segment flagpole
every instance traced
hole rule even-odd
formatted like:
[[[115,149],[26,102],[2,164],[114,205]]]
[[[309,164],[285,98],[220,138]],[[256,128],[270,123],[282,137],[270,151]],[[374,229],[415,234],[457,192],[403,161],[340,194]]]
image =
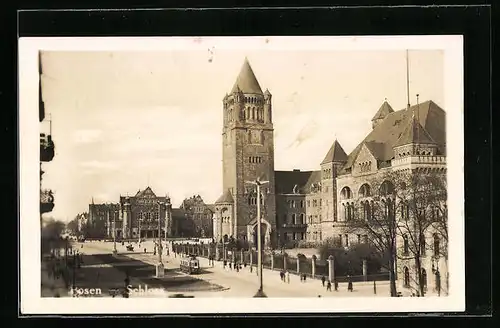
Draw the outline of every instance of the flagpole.
[[[410,106],[410,99],[409,82],[409,52],[407,48],[406,53],[406,75],[407,99],[407,107],[409,110]]]

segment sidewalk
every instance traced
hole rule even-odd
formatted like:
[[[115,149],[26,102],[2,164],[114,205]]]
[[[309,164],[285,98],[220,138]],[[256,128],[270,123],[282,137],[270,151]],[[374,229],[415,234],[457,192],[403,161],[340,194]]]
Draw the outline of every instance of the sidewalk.
[[[298,295],[307,294],[313,296],[321,295],[325,296],[331,292],[326,292],[326,286],[324,287],[319,279],[314,279],[308,278],[305,282],[301,282],[298,275],[290,273],[290,283],[282,281],[278,270],[272,270],[264,268],[263,270],[264,286],[270,286],[288,291]],[[347,283],[339,283],[339,287],[337,292],[334,291],[332,285],[332,296],[389,296],[389,282],[377,282],[377,295],[373,294],[373,282],[356,282],[354,285],[354,292],[347,292]],[[223,268],[222,262],[215,261],[214,269],[221,273],[240,278],[250,282],[258,280],[257,269],[254,265],[251,273],[249,266],[242,268],[238,273],[235,269]],[[200,265],[204,268],[211,268],[208,264],[208,259],[199,257]]]
[[[339,288],[336,293],[332,285],[332,292],[327,292],[319,279],[312,279],[309,277],[305,282],[301,282],[299,276],[290,272],[290,284],[280,280],[279,270],[272,270],[263,268],[264,285],[264,289],[268,292],[268,296],[273,297],[274,293],[280,297],[316,297],[320,295],[324,297],[357,297],[361,296],[370,297],[389,297],[389,282],[376,282],[377,294],[373,294],[373,282],[354,282],[354,292],[347,292],[347,283],[339,283]],[[233,296],[253,296],[258,287],[258,278],[255,265],[251,273],[249,265],[238,272],[228,268],[224,269],[221,261],[215,261],[214,267],[208,266],[208,259],[203,257],[198,257],[202,268],[209,269],[212,273],[204,274],[198,278],[230,288],[228,291],[207,293],[203,291],[204,295],[216,297],[216,295],[228,297]],[[177,254],[176,258],[169,245],[169,257],[163,253],[164,262],[167,269],[179,269],[181,255]],[[146,254],[138,252],[122,254],[153,265],[157,264],[157,254],[155,257],[152,252]],[[112,244],[108,245],[104,244],[98,248],[112,250]]]

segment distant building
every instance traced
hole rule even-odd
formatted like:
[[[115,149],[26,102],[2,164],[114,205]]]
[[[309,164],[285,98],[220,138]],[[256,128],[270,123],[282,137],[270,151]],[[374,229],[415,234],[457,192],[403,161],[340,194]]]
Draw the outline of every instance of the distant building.
[[[200,195],[195,195],[191,197],[186,199],[181,203],[180,208],[193,222],[194,228],[193,235],[196,237],[213,237],[213,224],[214,206],[209,204],[205,204],[203,200]]]
[[[104,204],[89,204],[89,221],[95,223],[99,223],[100,228],[104,225],[105,229],[104,233],[106,237],[113,237],[113,231],[116,231],[116,238],[123,238],[154,238],[158,237],[159,217],[161,221],[161,233],[163,237],[172,235],[172,220],[170,198],[167,196],[156,196],[149,186],[144,190],[139,190],[134,197],[120,196],[120,203]]]

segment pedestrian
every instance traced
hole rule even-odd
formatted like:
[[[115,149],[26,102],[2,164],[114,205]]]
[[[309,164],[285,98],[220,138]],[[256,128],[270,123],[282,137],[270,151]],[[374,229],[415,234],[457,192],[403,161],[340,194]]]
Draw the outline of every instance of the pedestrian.
[[[353,284],[351,279],[348,275],[348,291],[352,292],[353,290]]]
[[[335,278],[334,280],[334,285],[335,291],[338,291],[338,282]]]
[[[226,264],[227,264],[226,260],[223,260],[223,268],[225,269],[226,268]]]
[[[229,269],[232,270],[232,264],[233,263],[229,262]]]
[[[236,272],[239,272],[239,264],[237,264],[236,267]]]
[[[144,247],[144,253],[148,252],[147,251],[146,247],[145,249]]]
[[[331,292],[331,286],[332,286],[330,281],[327,282],[327,286],[326,290]]]
[[[322,286],[325,286],[325,283],[326,277],[323,275],[321,279],[322,283]]]
[[[306,281],[306,279],[307,275],[305,274],[303,274],[303,279],[305,283]]]
[[[290,274],[287,269],[286,273],[286,277],[288,285],[290,282]]]
[[[285,280],[284,276],[284,272],[282,271],[280,271],[280,278],[283,283]]]

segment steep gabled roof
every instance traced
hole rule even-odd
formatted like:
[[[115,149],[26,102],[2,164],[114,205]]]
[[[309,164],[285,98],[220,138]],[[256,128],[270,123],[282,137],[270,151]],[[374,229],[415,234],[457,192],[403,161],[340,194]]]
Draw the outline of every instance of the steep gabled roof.
[[[367,145],[377,160],[382,162],[391,160],[394,156],[394,147],[402,135],[412,118],[412,113],[418,111],[417,119],[420,124],[426,131],[438,147],[439,153],[446,154],[446,112],[431,100],[418,104],[407,109],[403,109],[389,114],[378,124],[369,133],[348,156],[348,159],[341,172],[345,172],[346,169],[351,168],[363,144]]]
[[[143,191],[139,190],[138,193],[134,196],[137,197],[141,197],[147,195],[151,195],[155,197],[157,196],[155,194],[149,186],[144,190]]]
[[[372,121],[379,119],[382,119],[391,113],[395,112],[394,111],[387,101],[384,101],[384,102],[376,113],[372,119]]]
[[[228,204],[233,204],[234,202],[234,200],[229,190],[230,189],[226,189],[222,196],[214,203],[217,204],[223,204],[221,203]]]
[[[394,146],[395,147],[411,144],[436,144],[436,143],[429,134],[422,126],[417,120],[416,118],[411,119],[409,123]]]
[[[324,164],[334,162],[343,162],[347,161],[347,155],[337,140],[335,140],[321,164]]]
[[[238,92],[240,91],[244,93],[251,94],[263,94],[262,90],[253,71],[247,58],[245,58],[243,65],[238,76],[231,92],[232,93]]]

